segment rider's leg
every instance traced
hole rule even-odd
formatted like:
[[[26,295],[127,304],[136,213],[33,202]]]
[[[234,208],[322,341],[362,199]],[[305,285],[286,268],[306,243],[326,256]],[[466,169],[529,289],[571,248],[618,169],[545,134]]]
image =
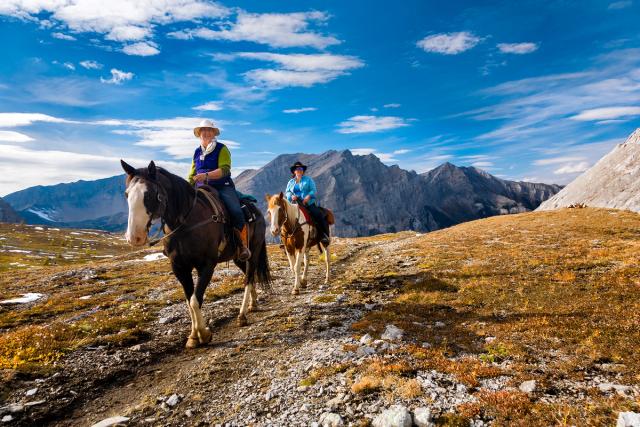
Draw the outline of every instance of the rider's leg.
[[[251,253],[248,247],[248,236],[247,227],[237,194],[234,186],[230,185],[225,185],[217,188],[218,191],[223,202],[227,208],[231,217],[231,220],[238,244],[240,246],[238,258],[242,261],[246,261],[250,258]]]

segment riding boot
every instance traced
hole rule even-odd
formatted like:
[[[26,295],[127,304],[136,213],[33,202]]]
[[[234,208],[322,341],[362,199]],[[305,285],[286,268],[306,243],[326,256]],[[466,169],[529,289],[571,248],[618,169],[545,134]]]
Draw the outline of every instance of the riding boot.
[[[241,231],[234,228],[236,239],[238,246],[238,259],[243,262],[248,260],[251,256],[251,253],[248,247],[248,226],[245,224]]]
[[[323,218],[322,225],[318,231],[319,231],[321,238],[320,236],[320,241],[323,245],[324,246],[328,246],[330,243],[329,231],[329,227],[325,220]]]

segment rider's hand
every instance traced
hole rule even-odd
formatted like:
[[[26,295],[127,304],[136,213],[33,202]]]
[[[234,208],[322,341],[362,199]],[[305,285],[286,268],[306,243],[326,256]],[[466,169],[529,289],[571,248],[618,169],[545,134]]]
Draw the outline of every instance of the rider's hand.
[[[299,198],[295,195],[292,196],[292,201],[297,201],[298,199]]]

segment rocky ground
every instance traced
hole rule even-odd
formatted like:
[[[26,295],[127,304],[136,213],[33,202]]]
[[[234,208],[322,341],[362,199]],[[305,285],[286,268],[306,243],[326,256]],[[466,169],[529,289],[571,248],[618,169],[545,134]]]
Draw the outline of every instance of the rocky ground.
[[[490,413],[468,409],[488,396],[506,396],[524,401],[533,400],[551,405],[569,402],[580,404],[594,389],[603,396],[632,402],[640,397],[640,386],[621,381],[614,361],[601,361],[600,370],[577,381],[572,378],[557,378],[552,387],[523,379],[510,372],[510,358],[488,359],[479,355],[457,351],[445,361],[456,366],[477,364],[483,372],[475,383],[451,368],[441,369],[418,363],[437,343],[418,341],[390,319],[383,331],[364,333],[353,324],[382,311],[383,307],[398,299],[401,283],[396,277],[413,278],[424,268],[424,259],[406,254],[424,238],[414,232],[363,239],[335,239],[336,254],[330,285],[323,285],[323,266],[315,253],[308,287],[298,296],[291,295],[291,275],[282,254],[270,257],[274,280],[271,289],[259,291],[260,308],[249,316],[250,326],[239,328],[235,322],[241,296],[238,292],[204,304],[204,314],[215,336],[209,346],[187,351],[183,347],[191,324],[186,305],[169,300],[146,329],[145,338],[127,346],[93,345],[80,348],[65,357],[51,374],[32,377],[5,370],[12,388],[0,409],[4,425],[51,425],[73,426],[126,424],[130,425],[317,426],[505,425]],[[451,328],[450,321],[433,319],[417,326],[436,331]],[[638,425],[637,413],[614,413],[628,425]],[[237,276],[237,270],[223,266],[217,274]],[[496,337],[482,336],[477,339],[490,344]],[[525,418],[512,424],[528,425]],[[464,412],[464,418],[450,416]]]

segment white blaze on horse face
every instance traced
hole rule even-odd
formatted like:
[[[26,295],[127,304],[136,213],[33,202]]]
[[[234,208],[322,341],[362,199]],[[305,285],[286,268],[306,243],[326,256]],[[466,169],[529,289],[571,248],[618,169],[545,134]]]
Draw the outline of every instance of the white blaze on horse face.
[[[269,209],[269,211],[271,218],[271,225],[270,229],[273,236],[277,236],[279,233],[279,220],[278,216],[280,209],[279,207],[274,207]]]
[[[146,244],[148,232],[147,225],[149,223],[150,217],[144,204],[144,195],[147,190],[146,183],[136,180],[130,184],[127,190],[127,197],[129,210],[128,219],[128,227],[125,236],[128,243],[134,246],[140,246]]]

